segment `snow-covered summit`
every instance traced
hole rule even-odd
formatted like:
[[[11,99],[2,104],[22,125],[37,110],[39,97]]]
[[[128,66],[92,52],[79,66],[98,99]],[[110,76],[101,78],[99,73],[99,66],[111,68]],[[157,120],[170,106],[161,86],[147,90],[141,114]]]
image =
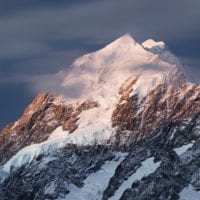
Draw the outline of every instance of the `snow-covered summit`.
[[[100,68],[103,66],[99,64],[105,63],[109,64],[114,61],[117,62],[118,62],[121,57],[125,57],[130,59],[137,56],[137,54],[145,54],[146,52],[146,50],[138,43],[134,40],[130,34],[125,34],[111,43],[105,46],[104,48],[97,51],[93,53],[87,54],[75,60],[75,61],[72,65],[72,67],[79,67],[88,63],[89,62],[93,64],[92,68]],[[135,56],[134,54],[135,52]]]
[[[150,51],[133,39],[128,33],[124,35],[102,49],[96,52],[85,55],[75,60],[75,61],[71,66],[71,70],[63,82],[62,87],[64,87],[66,91],[66,97],[68,101],[78,101],[88,99],[102,99],[113,104],[118,97],[118,90],[126,80],[130,78],[133,79],[140,76],[135,87],[134,91],[138,93],[142,96],[146,95],[148,90],[147,86],[155,86],[163,80],[163,77],[177,70],[175,63],[168,62],[169,58],[165,59],[159,58],[160,54]]]
[[[127,33],[128,34],[125,34],[118,38],[114,41],[106,46],[107,47],[114,48],[119,45],[121,46],[124,45],[136,45],[137,43],[137,42],[133,37],[131,34]]]

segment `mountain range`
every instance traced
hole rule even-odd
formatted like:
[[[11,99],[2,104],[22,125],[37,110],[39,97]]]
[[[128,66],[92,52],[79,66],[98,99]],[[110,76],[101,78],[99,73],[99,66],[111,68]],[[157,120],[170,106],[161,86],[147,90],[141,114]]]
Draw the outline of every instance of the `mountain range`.
[[[168,48],[164,42],[157,42],[151,39],[139,44],[130,34],[126,34],[116,40],[97,52],[84,55],[77,59],[66,69],[57,74],[66,74],[58,87],[62,88],[63,94],[44,92],[37,95],[18,120],[7,125],[0,133],[0,200],[26,200],[62,199],[77,200],[150,200],[174,200],[178,199],[191,200],[200,199],[200,87],[193,79],[187,71],[184,65]]]

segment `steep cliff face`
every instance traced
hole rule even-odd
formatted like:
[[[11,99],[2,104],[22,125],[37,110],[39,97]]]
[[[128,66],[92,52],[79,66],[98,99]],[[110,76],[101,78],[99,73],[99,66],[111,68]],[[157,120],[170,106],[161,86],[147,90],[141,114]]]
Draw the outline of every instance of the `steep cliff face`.
[[[133,91],[129,87],[130,85],[124,90],[118,104],[114,110],[112,116],[112,125],[117,128],[117,132],[112,141],[116,141],[118,145],[124,145],[124,143],[127,147],[134,141],[139,140],[148,136],[157,128],[163,124],[167,122],[184,122],[190,121],[196,117],[200,112],[200,88],[198,85],[186,82],[181,74],[176,73],[171,75],[170,79],[166,82],[157,86],[156,88],[149,92],[150,93],[140,100],[137,94],[131,95]],[[135,84],[134,80],[131,84]]]
[[[48,93],[38,94],[33,101],[26,109],[20,119],[4,128],[0,134],[0,178],[1,182],[0,189],[0,199],[120,199],[177,199],[186,191],[195,192],[199,186],[198,180],[193,177],[198,173],[199,159],[200,110],[200,86],[192,82],[181,63],[167,48],[163,42],[156,42],[152,40],[145,41],[142,45],[138,43],[129,35],[124,35],[101,50],[78,58],[71,66],[61,86],[65,92],[62,96]]]
[[[57,127],[62,126],[64,130],[65,130],[71,133],[77,128],[76,121],[78,120],[78,116],[82,111],[93,108],[98,106],[97,102],[86,101],[78,105],[65,104],[64,99],[53,94],[46,93],[42,93],[37,95],[33,101],[25,110],[22,116],[19,120],[14,123],[10,124],[3,129],[0,135],[0,153],[1,151],[0,160],[1,163],[5,163],[12,156],[18,151],[23,148],[34,143],[40,143],[48,139],[51,134]]]

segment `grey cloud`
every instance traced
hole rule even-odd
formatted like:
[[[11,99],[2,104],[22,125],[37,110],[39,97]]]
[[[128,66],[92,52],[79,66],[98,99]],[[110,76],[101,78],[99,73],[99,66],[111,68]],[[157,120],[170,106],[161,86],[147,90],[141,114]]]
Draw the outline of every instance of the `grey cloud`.
[[[147,3],[145,0],[139,1],[126,0],[122,1],[118,0],[112,0],[108,1],[94,1],[94,3],[68,8],[69,7],[39,8],[19,13],[15,16],[1,19],[1,26],[5,28],[0,29],[0,33],[8,37],[19,39],[20,38],[27,38],[34,41],[37,40],[41,41],[45,40],[60,39],[81,38],[86,37],[106,42],[126,32],[131,32],[140,40],[151,36],[169,40],[170,39],[180,37],[183,35],[190,35],[195,32],[199,31],[198,25],[194,26],[198,19],[199,15],[199,3],[193,0],[189,2],[185,0],[179,1],[177,0],[164,2],[151,0]]]
[[[71,0],[61,0],[57,1],[53,0],[41,0],[43,1],[37,0],[28,0],[30,1],[24,0],[20,0],[16,1],[10,0],[1,0],[0,5],[0,16],[3,17],[9,15],[13,15],[13,13],[22,12],[20,11],[27,10],[31,10],[37,8],[43,8],[45,9],[46,7],[50,8],[67,6],[68,7],[72,7],[77,5],[77,3],[80,4],[84,4],[95,1],[93,0],[87,0],[81,1],[83,0],[75,0],[77,1]]]
[[[38,42],[28,41],[19,41],[15,40],[15,41],[2,42],[1,44],[0,53],[0,59],[18,58],[23,57],[25,58],[30,56],[31,55],[40,55],[42,52],[42,54],[45,52],[49,52],[49,50],[48,46]]]
[[[40,6],[39,7],[33,6],[15,14],[6,16],[0,21],[1,25],[0,33],[2,39],[0,49],[0,58],[5,61],[12,59],[16,69],[27,72],[34,72],[34,65],[37,72],[40,65],[46,71],[51,70],[51,63],[54,57],[56,62],[59,62],[57,58],[61,59],[62,55],[58,55],[59,52],[67,51],[66,56],[66,67],[72,60],[70,55],[79,50],[80,54],[74,54],[78,56],[84,53],[96,50],[126,32],[131,32],[137,40],[142,41],[150,37],[157,39],[164,40],[171,48],[176,50],[177,45],[180,53],[181,42],[194,37],[194,35],[198,35],[196,39],[199,40],[199,34],[200,28],[195,24],[200,14],[199,13],[200,2],[193,0],[189,1],[183,0],[168,1],[164,3],[160,1],[150,0],[147,4],[146,0],[123,0],[110,0],[108,1],[95,1],[85,4],[74,4],[74,6],[50,6],[46,7]],[[60,70],[60,65],[55,63],[54,70]],[[32,70],[25,69],[26,63]],[[193,50],[185,54],[193,54]]]

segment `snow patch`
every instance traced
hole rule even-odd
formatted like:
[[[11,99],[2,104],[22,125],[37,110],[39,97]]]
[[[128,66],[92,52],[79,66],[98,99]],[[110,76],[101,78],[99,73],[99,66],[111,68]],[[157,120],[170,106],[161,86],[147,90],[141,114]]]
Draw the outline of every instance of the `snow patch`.
[[[184,145],[178,148],[175,148],[174,151],[178,154],[176,155],[180,155],[179,156],[185,152],[190,148],[193,146],[194,142],[193,140],[191,143]]]
[[[200,191],[196,191],[190,183],[189,186],[188,186],[182,190],[180,194],[179,193],[180,199],[181,200],[199,200],[200,198]]]
[[[161,74],[161,71],[157,71],[157,72],[150,68],[154,67],[150,64],[148,70],[147,68],[145,73],[141,73],[139,78],[132,88],[133,90],[129,95],[130,97],[136,94],[138,95],[140,99],[141,99],[151,92],[152,90],[156,88],[157,85],[164,84],[166,80],[167,74],[172,74],[168,71],[170,67],[168,64],[164,63],[163,64],[163,69]]]
[[[142,166],[141,167],[137,169],[137,171],[133,174],[125,181],[122,184],[114,194],[114,196],[108,199],[111,200],[116,200],[120,199],[125,190],[131,188],[132,185],[134,181],[139,180],[141,180],[142,177],[147,176],[152,173],[159,167],[161,162],[158,162],[154,163],[154,157],[151,157],[142,162]]]
[[[177,128],[177,127],[175,127],[172,132],[169,139],[172,140],[174,137],[175,132],[176,134]]]
[[[63,131],[63,129],[60,125],[60,127],[56,128],[50,135],[48,139],[49,140],[55,140],[59,138],[67,138],[65,137],[69,136],[69,132],[67,131]]]

